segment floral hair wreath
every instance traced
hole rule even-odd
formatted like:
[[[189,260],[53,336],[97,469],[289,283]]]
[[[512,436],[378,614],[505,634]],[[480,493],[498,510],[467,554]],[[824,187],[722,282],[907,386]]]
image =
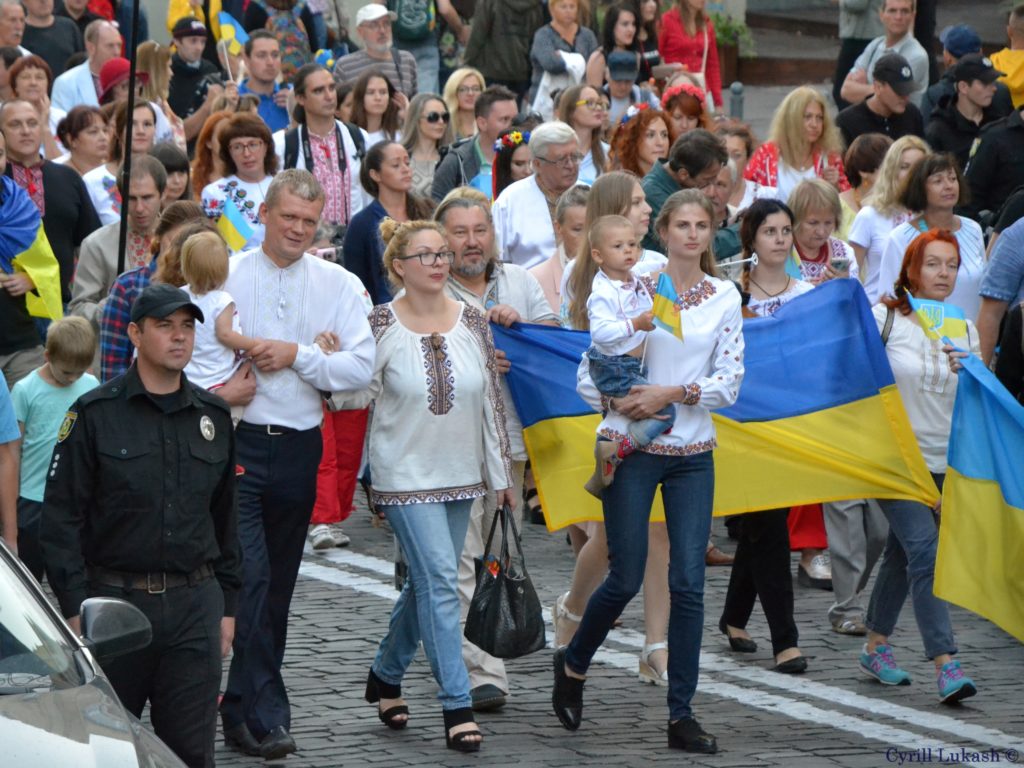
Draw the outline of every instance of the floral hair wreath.
[[[648,103],[644,102],[630,105],[623,115],[620,121],[620,125],[623,125],[650,107]]]
[[[705,92],[699,87],[690,83],[684,82],[671,87],[666,90],[662,97],[661,104],[663,109],[667,109],[669,104],[673,98],[685,93],[693,97],[703,106],[706,98]]]
[[[529,144],[531,136],[530,131],[521,131],[515,130],[497,139],[493,146],[494,152],[499,152],[505,149],[512,149],[525,144]]]

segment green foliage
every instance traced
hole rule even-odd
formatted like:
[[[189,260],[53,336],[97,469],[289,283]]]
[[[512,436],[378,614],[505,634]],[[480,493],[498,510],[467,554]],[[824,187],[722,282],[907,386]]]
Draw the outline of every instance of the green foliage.
[[[753,58],[756,54],[754,41],[750,29],[743,20],[739,20],[730,15],[713,12],[710,16],[716,33],[716,41],[719,46],[727,45],[734,46],[738,49],[738,55],[743,58]]]

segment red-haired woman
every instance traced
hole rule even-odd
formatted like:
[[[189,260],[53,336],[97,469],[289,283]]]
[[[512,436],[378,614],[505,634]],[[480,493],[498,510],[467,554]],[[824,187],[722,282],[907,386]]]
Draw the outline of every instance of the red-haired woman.
[[[250,225],[251,233],[242,250],[260,247],[263,240],[264,226],[259,217],[259,210],[277,168],[277,157],[273,150],[273,140],[269,129],[258,115],[251,113],[235,113],[227,121],[219,136],[219,156],[226,172],[224,178],[211,182],[202,190],[201,200],[205,213],[216,222],[223,214],[225,205],[230,200]]]
[[[685,81],[667,87],[661,98],[661,107],[670,120],[677,137],[697,128],[712,130],[711,122],[705,110],[706,98],[704,90],[693,84]]]
[[[676,136],[672,123],[662,111],[649,108],[645,105],[634,105],[628,109],[613,136],[610,156],[615,168],[629,171],[642,178],[653,168],[654,164],[665,158]]]
[[[947,230],[933,229],[917,236],[906,250],[893,294],[874,307],[874,318],[886,341],[885,350],[902,400],[924,459],[940,490],[943,483],[960,360],[968,348],[975,356],[981,352],[977,330],[969,319],[966,323],[966,336],[949,339],[954,347],[930,336],[919,315],[911,309],[908,297],[944,303],[955,287],[960,261],[959,241]],[[909,685],[911,676],[896,664],[889,638],[909,593],[926,655],[934,662],[940,702],[952,704],[976,693],[976,687],[952,657],[957,651],[947,604],[932,593],[938,537],[937,510],[917,501],[880,499],[879,503],[889,521],[890,531],[866,614],[867,640],[859,661],[862,671],[887,685]]]

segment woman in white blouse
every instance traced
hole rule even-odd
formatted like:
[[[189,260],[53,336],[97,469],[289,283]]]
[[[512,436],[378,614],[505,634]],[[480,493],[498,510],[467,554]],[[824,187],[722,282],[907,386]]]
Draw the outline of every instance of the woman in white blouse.
[[[403,296],[374,308],[369,318],[377,344],[376,369],[370,391],[376,402],[370,433],[369,456],[376,505],[383,510],[409,562],[409,577],[394,607],[387,631],[367,678],[366,701],[379,704],[379,719],[394,730],[405,728],[410,712],[401,697],[401,682],[421,640],[440,691],[448,748],[466,752],[479,750],[482,736],[473,719],[469,681],[461,650],[458,566],[474,499],[495,490],[498,505],[514,506],[504,408],[498,382],[493,340],[484,316],[469,305],[446,297],[445,288],[453,258],[440,225],[425,220],[400,224],[389,218],[379,225],[385,246],[384,265],[396,289],[404,288]]]
[[[210,183],[202,190],[201,199],[205,214],[216,222],[223,214],[228,200],[238,211],[249,228],[247,241],[241,250],[249,250],[261,246],[264,236],[264,226],[259,217],[259,210],[271,182],[277,171],[277,156],[273,149],[273,139],[269,129],[258,115],[251,113],[236,113],[227,120],[224,128],[219,131],[219,154],[226,171],[226,176]]]
[[[913,239],[905,253],[893,294],[874,307],[874,316],[885,343],[885,350],[909,421],[927,465],[940,490],[943,484],[960,359],[966,355],[938,338],[929,338],[921,319],[911,308],[907,296],[944,303],[965,271],[957,240],[948,230],[931,229]],[[946,603],[934,595],[933,586],[938,537],[937,510],[917,501],[879,499],[880,504],[891,528],[871,596],[865,623],[869,634],[860,659],[861,671],[887,685],[910,685],[910,675],[897,665],[889,640],[903,605],[909,594],[926,655],[934,664],[939,700],[951,704],[976,693],[976,687],[952,657],[958,652]],[[977,356],[980,352],[979,334],[971,321],[966,321],[966,337],[950,338],[952,344]]]
[[[887,151],[870,194],[863,200],[861,209],[857,213],[849,230],[848,243],[853,248],[860,271],[860,279],[872,305],[892,287],[881,285],[879,279],[880,266],[889,235],[895,228],[909,219],[913,214],[902,207],[899,201],[899,195],[902,183],[915,163],[931,152],[928,146],[920,137],[909,135],[896,140]]]
[[[898,277],[908,246],[918,234],[935,228],[951,231],[958,242],[960,261],[955,288],[949,296],[949,302],[963,310],[967,318],[974,320],[980,308],[979,288],[986,264],[985,249],[981,227],[974,220],[953,214],[954,209],[967,201],[968,189],[957,160],[951,153],[928,155],[912,168],[900,194],[900,203],[908,210],[921,212],[895,229],[889,236],[880,268],[879,282],[885,293],[889,293]]]
[[[671,548],[669,587],[672,599],[668,641],[669,746],[691,752],[714,753],[718,742],[693,717],[691,701],[696,689],[703,622],[705,551],[710,529],[714,488],[715,429],[709,412],[735,403],[743,375],[743,342],[740,294],[731,282],[717,279],[712,245],[716,226],[714,207],[699,190],[684,190],[669,196],[657,220],[656,230],[667,248],[668,262],[663,271],[672,281],[682,338],[659,328],[647,336],[646,361],[651,384],[623,398],[610,398],[607,412],[597,431],[599,438],[622,440],[630,420],[650,417],[669,404],[677,411],[671,429],[620,463],[613,483],[604,491],[602,499],[609,550],[609,574],[588,602],[578,630],[567,647],[555,652],[553,707],[563,726],[574,731],[581,724],[584,678],[592,659],[618,616],[642,586],[647,558],[647,529],[653,499],[660,484]],[[580,380],[580,393],[594,405],[601,401],[585,373]]]

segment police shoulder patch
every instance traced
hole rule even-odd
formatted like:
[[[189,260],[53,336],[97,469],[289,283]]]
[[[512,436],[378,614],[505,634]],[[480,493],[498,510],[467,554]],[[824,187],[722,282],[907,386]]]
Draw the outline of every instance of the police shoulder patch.
[[[60,443],[64,441],[71,433],[76,422],[78,414],[73,411],[68,411],[65,416],[60,426],[57,437],[57,442]]]

